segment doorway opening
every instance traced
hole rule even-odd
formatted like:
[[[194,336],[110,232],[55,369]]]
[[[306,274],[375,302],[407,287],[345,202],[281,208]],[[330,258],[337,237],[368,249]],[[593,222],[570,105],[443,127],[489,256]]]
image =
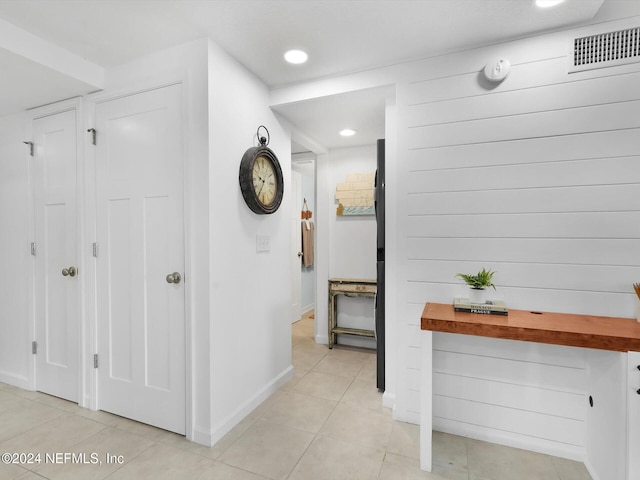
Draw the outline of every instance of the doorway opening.
[[[316,158],[315,154],[305,151],[299,152],[303,148],[296,144],[292,144],[292,162],[292,187],[293,197],[291,219],[293,253],[292,289],[293,301],[292,323],[305,318],[314,319],[316,282],[315,259],[315,207],[316,203],[315,182],[315,166]]]
[[[391,148],[395,145],[395,85],[382,85],[377,87],[355,90],[280,104],[271,108],[292,124],[292,172],[301,155],[314,156],[315,188],[315,201],[313,217],[316,221],[315,238],[316,242],[314,272],[315,276],[314,340],[317,347],[329,344],[328,326],[329,322],[328,281],[333,278],[368,279],[377,281],[378,268],[376,217],[373,212],[364,212],[343,216],[338,213],[339,204],[336,200],[337,186],[356,176],[373,176],[377,167],[377,140],[392,137]],[[337,314],[339,326],[370,331],[376,329],[375,302],[370,299],[351,297],[343,300]],[[338,346],[366,350],[378,356],[377,339],[344,334],[338,336]],[[378,366],[384,373],[393,368],[393,359],[386,359]],[[358,131],[352,137],[341,137],[338,131],[348,127]],[[374,375],[370,387],[388,391],[382,385]],[[393,327],[387,331],[385,344],[393,340]],[[293,355],[294,367],[298,352],[294,347]],[[391,392],[384,404],[390,406]]]

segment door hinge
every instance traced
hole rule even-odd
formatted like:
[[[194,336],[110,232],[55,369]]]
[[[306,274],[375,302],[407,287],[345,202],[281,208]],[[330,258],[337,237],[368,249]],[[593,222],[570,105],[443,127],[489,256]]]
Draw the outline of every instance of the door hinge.
[[[98,257],[98,246],[97,242],[94,242],[93,245],[93,257]]]
[[[32,343],[32,354],[37,354],[37,343],[38,342],[34,341]]]
[[[35,242],[31,242],[30,251],[31,249],[31,255],[34,256],[36,255],[36,244]]]
[[[34,157],[34,143],[30,141],[23,141],[24,144],[29,146],[29,150],[30,156]]]
[[[98,354],[94,354],[93,365],[94,365],[94,369],[97,369],[98,367]]]
[[[95,128],[90,128],[86,131],[89,133],[91,133],[92,137],[92,144],[95,145],[96,145],[96,137],[97,133]]]

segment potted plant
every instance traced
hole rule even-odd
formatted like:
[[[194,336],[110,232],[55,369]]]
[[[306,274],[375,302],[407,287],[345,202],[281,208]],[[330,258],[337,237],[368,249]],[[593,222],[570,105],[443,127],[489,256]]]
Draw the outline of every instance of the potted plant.
[[[469,299],[471,303],[479,303],[483,304],[486,303],[486,287],[492,287],[495,291],[495,285],[491,282],[495,272],[487,270],[483,267],[483,269],[475,275],[458,273],[456,277],[461,277],[470,288],[470,292]]]

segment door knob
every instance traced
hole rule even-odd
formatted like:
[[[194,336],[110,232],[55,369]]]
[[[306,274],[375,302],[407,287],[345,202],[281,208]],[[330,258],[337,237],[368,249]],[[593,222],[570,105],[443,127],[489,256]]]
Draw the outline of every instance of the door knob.
[[[303,252],[298,252],[297,255],[298,257],[302,257],[303,256]]]
[[[70,266],[72,267],[64,268],[62,270],[62,275],[66,277],[66,276],[75,277],[77,273],[77,271],[76,267]]]
[[[167,275],[166,278],[167,283],[179,284],[181,281],[181,276],[179,272],[174,272],[172,273]]]

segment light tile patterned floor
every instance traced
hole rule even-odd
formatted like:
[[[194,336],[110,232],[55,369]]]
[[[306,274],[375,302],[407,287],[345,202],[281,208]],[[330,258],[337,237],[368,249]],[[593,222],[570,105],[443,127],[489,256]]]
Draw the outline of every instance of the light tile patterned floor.
[[[390,410],[381,407],[381,395],[375,387],[375,354],[368,351],[336,347],[332,350],[313,342],[313,321],[305,318],[292,326],[294,377],[215,446],[208,448],[187,441],[181,436],[102,412],[92,412],[57,398],[0,384],[0,452],[66,452],[85,455],[88,462],[92,461],[91,453],[97,453],[103,465],[79,464],[0,465],[0,480],[11,479],[119,480],[124,479],[305,480],[416,480],[591,480],[585,468],[579,463],[441,433],[434,433],[434,473],[419,471],[418,426],[392,420]],[[105,452],[122,455],[122,462],[105,463]]]

